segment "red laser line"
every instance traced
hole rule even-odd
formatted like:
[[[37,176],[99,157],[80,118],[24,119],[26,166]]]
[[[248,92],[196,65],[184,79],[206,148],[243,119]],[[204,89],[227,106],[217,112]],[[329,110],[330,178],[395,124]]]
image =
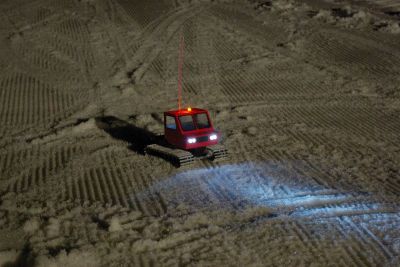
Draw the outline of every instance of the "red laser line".
[[[183,55],[184,49],[184,39],[183,35],[181,35],[180,42],[179,57],[178,76],[178,110],[181,110],[182,92],[182,83],[183,65],[183,61],[184,53]]]

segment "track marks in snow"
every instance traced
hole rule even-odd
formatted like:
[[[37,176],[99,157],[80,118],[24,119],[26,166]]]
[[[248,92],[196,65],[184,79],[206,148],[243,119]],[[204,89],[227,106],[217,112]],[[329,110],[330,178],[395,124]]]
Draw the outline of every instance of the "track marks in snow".
[[[69,37],[62,34],[55,34],[48,37],[48,44],[50,48],[58,51],[67,59],[69,63],[74,63],[81,67],[83,71],[91,71],[95,64],[95,60],[92,51],[92,49],[89,43],[77,43],[72,41]]]
[[[359,219],[359,217],[351,217],[345,216],[337,219],[334,225],[339,231],[341,233],[342,237],[348,239],[349,241],[347,246],[352,253],[353,258],[357,260],[357,263],[368,266],[374,266],[379,265],[390,262],[394,255],[392,253],[389,248],[384,245],[381,240],[374,235],[365,227],[358,224],[353,221],[355,220],[359,220],[367,222],[369,217]],[[383,216],[384,219],[385,214],[381,215],[374,215],[377,216]]]
[[[77,42],[82,43],[88,42],[89,38],[89,34],[90,34],[87,26],[84,22],[78,19],[74,18],[68,18],[63,21],[56,26],[54,28],[54,32],[58,33],[56,34],[67,36],[65,37],[70,38]]]
[[[78,79],[69,73],[69,76],[73,76],[68,78],[68,70],[73,70],[78,71],[78,69],[74,67],[64,60],[56,55],[58,53],[49,53],[49,51],[44,48],[40,47],[35,47],[33,44],[26,42],[22,48],[18,51],[20,51],[24,61],[28,62],[29,64],[40,71],[40,72],[57,73],[69,80],[76,78],[75,82],[79,81]]]
[[[319,60],[321,60],[327,63],[326,65],[331,64],[338,66],[345,69],[349,69],[359,71],[363,71],[367,73],[379,76],[380,75],[392,75],[400,73],[400,67],[398,63],[400,59],[399,55],[399,51],[390,51],[380,44],[373,42],[372,39],[367,39],[360,37],[358,38],[336,31],[325,30],[327,31],[319,31],[312,35],[308,43],[309,51],[308,56],[313,57],[317,56]]]
[[[118,4],[122,6],[125,11],[133,18],[144,28],[159,17],[164,13],[168,11],[172,6],[166,1],[162,1],[152,0],[144,2],[139,0],[130,1],[128,0],[117,0]]]
[[[277,19],[277,18],[271,15],[270,20],[264,24],[260,21],[255,20],[253,16],[247,13],[240,7],[233,5],[228,5],[220,4],[211,9],[210,12],[216,17],[220,19],[242,31],[246,32],[253,38],[258,38],[258,40],[261,40],[266,47],[274,47],[278,44],[283,42],[287,36],[286,30]]]
[[[97,168],[93,168],[86,170],[81,178],[73,178],[65,181],[66,194],[64,199],[77,200],[84,204],[85,201],[94,202],[98,201],[102,203],[106,203],[110,205],[120,205],[127,206],[128,195],[123,186],[121,185],[127,182],[121,177],[122,174],[120,169],[114,170],[110,170],[105,167],[101,167]]]
[[[80,100],[77,99],[77,95],[64,92],[30,75],[20,72],[16,72],[8,75],[0,81],[0,120],[3,126],[11,125],[18,126],[23,126],[40,123],[49,123],[66,117],[73,112]]]
[[[295,265],[307,265],[311,264],[324,265],[328,265],[335,261],[335,266],[375,266],[389,263],[396,255],[384,244],[382,239],[371,233],[364,225],[370,225],[369,221],[375,218],[385,224],[398,223],[397,215],[385,214],[368,214],[364,215],[341,216],[339,217],[295,218],[287,217],[283,219],[264,220],[251,225],[251,227],[256,227],[258,231],[250,231],[250,227],[243,230],[241,228],[242,235],[241,239],[246,246],[257,252],[262,259],[268,259],[269,262],[278,265],[286,264]],[[283,260],[280,253],[287,250],[296,252],[289,255]],[[381,228],[380,233],[387,232]]]
[[[221,90],[226,97],[234,104],[243,104],[259,103],[276,100],[286,99],[296,99],[310,97],[310,96],[315,97],[319,95],[327,95],[326,91],[317,82],[305,79],[300,79],[300,77],[293,77],[289,79],[286,77],[279,78],[279,74],[275,76],[275,70],[271,74],[267,71],[257,72],[252,72],[240,70],[238,71],[227,71],[227,73],[221,73],[220,83],[222,88]]]
[[[89,204],[100,203],[106,206],[115,206],[128,207],[147,215],[155,215],[160,216],[167,212],[168,206],[160,192],[151,189],[154,181],[148,173],[140,166],[133,163],[120,162],[118,154],[108,151],[103,151],[98,157],[98,167],[83,167],[83,170],[75,171],[73,169],[74,177],[68,177],[64,182],[64,188],[60,196],[62,201],[76,201],[82,205]],[[93,162],[93,158],[89,161]]]
[[[47,150],[38,151],[34,154],[27,151],[21,150],[14,154],[12,150],[10,156],[6,158],[5,164],[13,160],[17,160],[18,158],[23,159],[28,162],[36,159],[40,159],[38,163],[30,164],[27,165],[16,178],[11,180],[8,186],[8,191],[11,192],[20,193],[31,190],[36,187],[45,187],[46,182],[48,182],[49,178],[55,175],[66,168],[68,163],[75,157],[83,152],[81,146],[61,146],[63,147],[51,148]]]
[[[15,172],[19,173],[25,168],[20,168],[34,159],[39,157],[40,150],[36,147],[27,149],[10,148],[0,152],[0,180],[7,180],[11,178]]]
[[[394,0],[358,0],[354,2],[356,3],[355,4],[363,6],[367,6],[371,8],[377,8],[389,15],[395,15],[400,12],[400,4],[398,1]]]
[[[38,23],[43,21],[52,14],[52,12],[49,8],[45,7],[39,7],[36,12],[35,19],[34,18],[34,23]]]
[[[356,99],[345,99],[339,103],[335,103],[323,105],[318,104],[308,105],[284,106],[279,106],[275,108],[264,109],[268,114],[288,123],[304,123],[309,128],[315,130],[322,130],[329,134],[334,130],[340,137],[340,134],[351,135],[355,137],[361,137],[379,143],[383,141],[392,142],[393,138],[384,137],[389,136],[396,138],[396,134],[399,130],[399,120],[395,117],[388,117],[378,109],[370,105],[366,102],[359,101],[356,103]],[[298,135],[299,138],[304,138],[306,137]],[[323,141],[313,140],[317,143]]]
[[[317,168],[314,174],[310,174],[308,170],[304,171],[304,163],[283,155],[284,161],[255,164],[245,163],[229,165],[221,165],[205,164],[201,169],[184,171],[147,187],[147,192],[159,192],[163,197],[166,203],[172,203],[171,208],[174,208],[175,203],[182,203],[197,209],[215,209],[221,208],[239,211],[251,207],[265,207],[270,209],[278,216],[289,216],[294,218],[321,217],[337,217],[347,215],[354,215],[388,213],[397,212],[395,203],[379,201],[368,193],[347,191],[339,183],[337,190],[329,186],[335,182],[332,176],[327,180]],[[179,192],[180,184],[185,184],[185,192]]]

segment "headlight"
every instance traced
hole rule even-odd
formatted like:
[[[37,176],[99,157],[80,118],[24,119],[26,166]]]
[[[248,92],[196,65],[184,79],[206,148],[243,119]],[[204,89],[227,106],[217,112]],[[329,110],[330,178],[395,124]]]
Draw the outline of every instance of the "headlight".
[[[196,138],[188,138],[187,141],[189,144],[193,144],[196,143],[197,139],[196,141]]]
[[[213,134],[212,135],[211,134],[209,138],[211,141],[216,140],[217,140],[217,134]]]

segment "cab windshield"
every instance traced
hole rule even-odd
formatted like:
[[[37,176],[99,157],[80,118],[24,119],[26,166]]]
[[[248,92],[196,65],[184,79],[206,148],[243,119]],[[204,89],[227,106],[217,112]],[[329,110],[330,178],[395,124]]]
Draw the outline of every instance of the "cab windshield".
[[[183,116],[180,116],[179,118],[181,125],[182,129],[185,131],[195,130],[196,128],[193,119],[191,115],[187,115]]]
[[[195,114],[194,117],[195,120],[198,128],[200,129],[209,128],[210,126],[210,125],[207,114],[205,113],[198,113],[200,114]]]
[[[210,127],[210,123],[208,119],[208,117],[206,113],[199,113],[199,114],[179,116],[179,120],[182,128],[185,131],[189,131],[197,129],[203,129],[208,128]]]

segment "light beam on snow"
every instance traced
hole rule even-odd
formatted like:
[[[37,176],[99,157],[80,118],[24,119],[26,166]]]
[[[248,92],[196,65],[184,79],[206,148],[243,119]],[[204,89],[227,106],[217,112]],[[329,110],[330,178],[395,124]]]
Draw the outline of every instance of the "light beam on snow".
[[[279,164],[270,162],[243,162],[245,163],[232,164],[181,171],[154,184],[139,196],[144,197],[155,193],[162,196],[165,202],[172,206],[183,204],[190,206],[196,209],[206,209],[210,207],[229,208],[237,209],[251,207],[267,207],[280,213],[301,216],[310,216],[348,214],[368,213],[370,209],[379,211],[381,207],[376,203],[365,205],[360,204],[364,200],[356,201],[364,196],[353,192],[344,192],[322,186],[313,179],[289,170]]]

